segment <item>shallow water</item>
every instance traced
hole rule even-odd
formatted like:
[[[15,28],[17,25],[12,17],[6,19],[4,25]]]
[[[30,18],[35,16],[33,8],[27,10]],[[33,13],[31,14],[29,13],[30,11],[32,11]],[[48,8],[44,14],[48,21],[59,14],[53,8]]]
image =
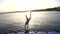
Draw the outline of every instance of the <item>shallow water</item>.
[[[47,31],[45,32],[53,31],[60,32],[60,12],[56,11],[42,11],[44,12],[40,11],[42,12],[32,12],[32,16],[31,20],[29,24],[29,29],[32,33],[32,31],[36,32],[41,31]],[[25,27],[24,29],[25,20],[26,22],[25,15],[26,12],[23,13],[12,13],[0,14],[0,33],[5,32],[3,33],[13,32],[24,31]]]

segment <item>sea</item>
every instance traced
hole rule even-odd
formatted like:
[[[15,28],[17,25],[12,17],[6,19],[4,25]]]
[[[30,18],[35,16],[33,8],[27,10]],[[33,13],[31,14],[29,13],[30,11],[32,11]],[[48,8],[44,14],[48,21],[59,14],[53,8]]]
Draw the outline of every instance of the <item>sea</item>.
[[[36,12],[32,12],[31,21],[30,19],[29,26],[29,31],[32,32],[60,32],[60,11],[34,11]],[[26,16],[25,13],[27,12],[19,12],[17,13],[0,13],[0,34],[12,32],[16,32],[14,33],[19,32],[24,32],[25,30],[25,29]]]

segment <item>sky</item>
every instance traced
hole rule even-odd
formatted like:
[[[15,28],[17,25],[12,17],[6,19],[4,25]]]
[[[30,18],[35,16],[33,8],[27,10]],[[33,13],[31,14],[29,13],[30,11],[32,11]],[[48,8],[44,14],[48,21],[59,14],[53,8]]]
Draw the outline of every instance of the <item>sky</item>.
[[[60,6],[60,0],[0,0],[0,11],[4,12],[5,11],[23,11],[30,10],[41,9],[50,8]]]

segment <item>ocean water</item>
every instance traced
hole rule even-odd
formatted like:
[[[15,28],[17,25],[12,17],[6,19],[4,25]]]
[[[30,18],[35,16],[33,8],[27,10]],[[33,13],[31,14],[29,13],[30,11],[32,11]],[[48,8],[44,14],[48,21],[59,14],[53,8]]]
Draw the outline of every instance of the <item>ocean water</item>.
[[[29,24],[29,31],[32,32],[40,32],[38,31],[42,32],[40,31],[49,32],[53,31],[60,32],[60,12],[58,11],[43,11],[39,12],[35,11],[37,12],[32,12],[32,16],[30,21]],[[0,14],[0,33],[4,33],[15,32],[24,32],[25,28],[24,25],[26,20],[25,13],[27,12],[24,12],[20,13],[10,13]]]

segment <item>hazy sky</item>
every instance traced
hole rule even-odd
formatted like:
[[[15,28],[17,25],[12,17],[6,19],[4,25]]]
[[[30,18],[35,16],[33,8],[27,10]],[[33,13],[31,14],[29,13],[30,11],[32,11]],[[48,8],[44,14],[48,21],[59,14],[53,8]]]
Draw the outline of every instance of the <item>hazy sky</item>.
[[[15,11],[26,10],[39,9],[51,8],[52,7],[60,6],[60,0],[0,0],[0,11]]]

